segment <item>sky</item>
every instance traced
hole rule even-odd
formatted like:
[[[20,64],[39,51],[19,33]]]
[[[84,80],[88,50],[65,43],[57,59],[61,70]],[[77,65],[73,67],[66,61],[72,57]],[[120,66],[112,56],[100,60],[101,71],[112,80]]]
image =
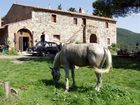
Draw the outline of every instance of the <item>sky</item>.
[[[92,3],[96,0],[0,0],[0,15],[1,17],[5,16],[11,7],[13,3],[23,4],[37,6],[48,8],[57,9],[58,5],[62,4],[61,5],[63,10],[67,10],[71,7],[77,8],[75,9],[78,10],[79,8],[83,8],[87,14],[91,14],[92,15],[93,8],[92,7]],[[137,33],[140,33],[140,13],[138,14],[131,14],[130,16],[123,18],[125,17],[114,18],[117,22],[117,27],[127,29]]]

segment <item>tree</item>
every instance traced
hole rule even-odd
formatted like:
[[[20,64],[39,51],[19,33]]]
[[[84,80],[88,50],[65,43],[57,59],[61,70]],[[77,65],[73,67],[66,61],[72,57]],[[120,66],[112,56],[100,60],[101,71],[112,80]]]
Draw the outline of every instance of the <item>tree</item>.
[[[58,9],[61,10],[62,10],[62,8],[61,3],[59,6],[58,4]]]
[[[67,10],[73,12],[77,12],[75,8],[71,7]]]
[[[132,13],[139,13],[140,11],[140,0],[96,0],[92,5],[94,9],[93,12],[94,15],[109,17],[113,18],[111,17],[115,16],[113,17],[117,17],[121,16],[124,17]]]
[[[94,10],[93,14],[95,15],[108,17],[112,17],[112,8],[113,10],[111,3],[112,2],[106,2],[103,0],[98,0],[94,2],[93,5]]]

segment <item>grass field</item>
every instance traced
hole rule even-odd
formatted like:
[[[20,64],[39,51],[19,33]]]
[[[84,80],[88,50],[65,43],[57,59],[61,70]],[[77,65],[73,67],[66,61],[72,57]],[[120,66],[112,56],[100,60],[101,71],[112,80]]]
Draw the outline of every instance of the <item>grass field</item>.
[[[20,59],[20,61],[15,61],[0,59],[0,82],[5,81],[9,81],[11,86],[16,89],[17,89],[18,93],[17,95],[11,95],[8,99],[4,98],[4,92],[2,84],[0,86],[0,105],[140,105],[140,58],[129,58],[113,57],[113,67],[109,73],[108,74],[104,74],[103,85],[103,86],[100,92],[96,92],[94,89],[95,82],[96,80],[95,75],[93,71],[90,67],[86,67],[80,68],[79,69],[75,71],[76,76],[76,86],[77,86],[75,90],[68,93],[64,93],[64,86],[65,81],[64,76],[64,71],[62,67],[61,71],[61,75],[60,84],[59,88],[55,89],[53,84],[51,74],[49,67],[53,64],[51,60],[39,59]]]

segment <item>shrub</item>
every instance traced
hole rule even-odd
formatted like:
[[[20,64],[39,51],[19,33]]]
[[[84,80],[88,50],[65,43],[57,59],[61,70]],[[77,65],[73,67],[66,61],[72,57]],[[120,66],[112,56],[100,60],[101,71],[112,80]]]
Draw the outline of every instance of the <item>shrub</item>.
[[[17,55],[17,51],[13,48],[11,48],[10,50],[9,48],[8,54],[11,55]]]
[[[109,48],[111,52],[112,54],[113,52],[113,54],[117,52],[119,48],[118,49],[118,45],[113,43],[110,47],[109,45]]]

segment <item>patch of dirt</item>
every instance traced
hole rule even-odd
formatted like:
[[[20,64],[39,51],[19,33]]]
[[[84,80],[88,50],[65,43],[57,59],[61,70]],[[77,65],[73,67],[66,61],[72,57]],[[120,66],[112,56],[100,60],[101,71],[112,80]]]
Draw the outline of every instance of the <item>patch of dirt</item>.
[[[15,64],[20,64],[24,63],[24,61],[16,60],[12,60],[11,62]]]

